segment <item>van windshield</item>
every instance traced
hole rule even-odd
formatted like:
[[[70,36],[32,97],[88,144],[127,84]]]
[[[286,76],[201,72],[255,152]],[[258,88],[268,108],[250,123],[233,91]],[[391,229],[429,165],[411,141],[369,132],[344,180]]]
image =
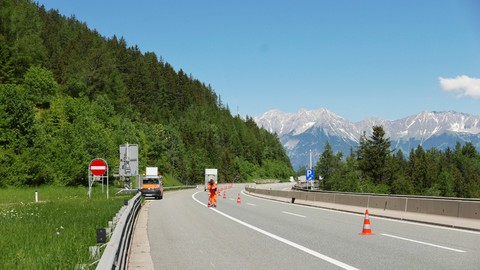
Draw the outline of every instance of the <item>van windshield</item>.
[[[143,180],[143,184],[159,184],[159,179],[153,178],[144,178]]]

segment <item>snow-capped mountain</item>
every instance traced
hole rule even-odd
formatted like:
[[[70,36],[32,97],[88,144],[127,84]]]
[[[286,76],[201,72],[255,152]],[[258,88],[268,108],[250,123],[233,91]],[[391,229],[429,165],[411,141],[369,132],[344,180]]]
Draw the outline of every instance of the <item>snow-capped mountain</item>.
[[[316,110],[300,110],[296,113],[285,113],[278,110],[271,110],[260,116],[254,117],[256,123],[271,132],[277,133],[294,167],[298,168],[309,164],[309,150],[312,150],[314,163],[318,160],[319,155],[323,152],[326,139],[330,142],[334,151],[340,151],[348,155],[351,149],[355,150],[361,135],[365,132],[370,136],[373,125],[382,125],[392,144],[392,148],[400,149],[407,155],[411,149],[421,145],[426,149],[433,147],[443,150],[448,147],[453,148],[457,141],[462,142],[471,141],[480,151],[480,116],[466,114],[453,111],[443,112],[430,112],[424,111],[408,117],[393,121],[376,118],[371,118],[358,122],[353,122],[343,118],[324,108]]]

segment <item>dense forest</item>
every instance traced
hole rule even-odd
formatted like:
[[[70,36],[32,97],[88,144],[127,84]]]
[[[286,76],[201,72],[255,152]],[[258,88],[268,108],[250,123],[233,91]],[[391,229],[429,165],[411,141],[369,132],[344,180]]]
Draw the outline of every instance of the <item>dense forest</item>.
[[[158,166],[163,173],[173,175],[182,182],[201,182],[206,167],[218,168],[220,181],[247,181],[257,178],[270,178],[285,179],[294,174],[290,162],[277,137],[258,127],[251,117],[234,116],[213,89],[181,70],[175,71],[172,66],[152,52],[142,53],[137,46],[129,46],[122,37],[104,37],[73,17],[67,17],[27,0],[0,0],[0,186],[14,186],[52,184],[63,185],[83,185],[87,183],[88,165],[93,158],[100,157],[106,159],[112,168],[119,165],[119,145],[127,143],[139,145],[139,161],[140,172],[146,166]]]
[[[391,150],[391,144],[390,139],[386,137],[382,126],[374,126],[370,138],[363,134],[357,149],[352,149],[346,158],[342,152],[334,153],[331,146],[327,140],[324,150],[314,168],[323,178],[320,182],[321,188],[326,190],[391,194],[399,194],[475,198],[480,198],[480,155],[472,143],[468,142],[462,144],[458,141],[454,149],[447,148],[444,152],[433,148],[425,150],[420,145],[409,153],[407,158],[402,151]]]

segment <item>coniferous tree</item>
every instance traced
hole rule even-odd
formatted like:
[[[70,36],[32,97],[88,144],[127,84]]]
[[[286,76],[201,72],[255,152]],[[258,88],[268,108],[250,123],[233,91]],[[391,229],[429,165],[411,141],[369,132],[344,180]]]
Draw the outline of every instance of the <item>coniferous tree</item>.
[[[335,183],[335,176],[338,172],[340,164],[342,157],[341,152],[335,155],[330,144],[328,139],[325,144],[324,150],[321,155],[315,167],[315,169],[322,178],[323,188],[327,190],[331,190],[334,189]]]
[[[14,72],[14,68],[12,64],[11,59],[10,52],[6,44],[2,35],[0,33],[0,84],[7,84],[14,83],[15,81]]]
[[[388,184],[389,179],[387,173],[387,163],[391,150],[389,150],[391,144],[390,139],[385,137],[385,132],[382,126],[373,126],[372,128],[373,132],[371,136],[364,141],[364,145],[360,145],[359,149],[361,153],[362,158],[359,162],[359,166],[363,173],[369,177],[371,177],[376,185],[379,184]]]

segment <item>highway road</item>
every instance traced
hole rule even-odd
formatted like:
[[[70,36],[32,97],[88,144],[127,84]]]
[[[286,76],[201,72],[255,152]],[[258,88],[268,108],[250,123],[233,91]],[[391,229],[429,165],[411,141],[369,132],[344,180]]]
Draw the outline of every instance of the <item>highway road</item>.
[[[208,194],[201,189],[177,191],[166,193],[163,200],[149,201],[148,222],[147,228],[151,259],[155,269],[345,269],[480,269],[480,232],[468,231],[381,218],[370,216],[371,227],[374,235],[361,235],[365,216],[266,200],[241,193],[243,186],[238,185],[226,191],[226,200],[219,196],[217,208],[206,208]],[[238,193],[242,203],[237,203]]]

